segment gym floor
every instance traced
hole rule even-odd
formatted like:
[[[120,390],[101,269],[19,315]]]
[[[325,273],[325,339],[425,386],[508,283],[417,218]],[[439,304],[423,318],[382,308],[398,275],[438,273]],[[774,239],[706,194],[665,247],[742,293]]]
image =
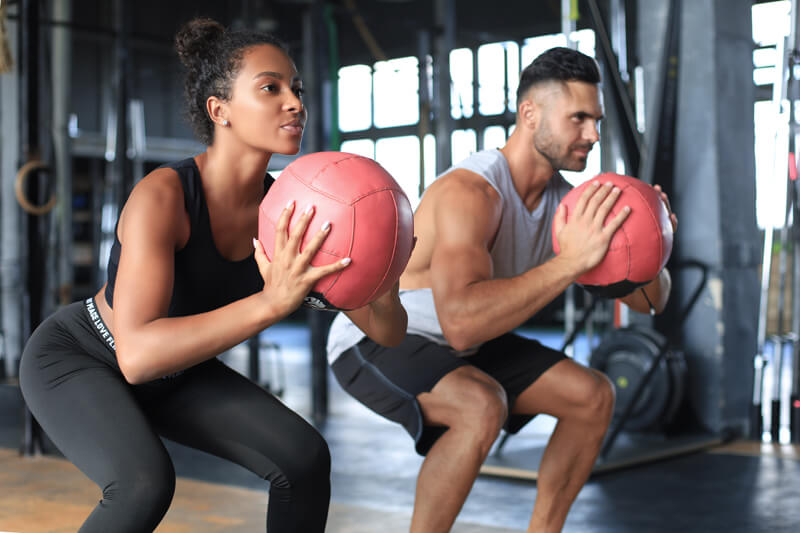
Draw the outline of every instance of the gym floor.
[[[704,447],[698,451],[594,475],[584,487],[573,506],[565,526],[565,533],[719,532],[768,533],[798,531],[800,519],[800,448],[784,445],[734,442]],[[407,532],[413,505],[416,473],[421,463],[404,431],[375,415],[346,395],[332,378],[330,382],[330,417],[320,429],[330,445],[332,456],[332,500],[327,531],[334,533]],[[22,404],[18,388],[10,383],[0,386],[0,532],[38,533],[75,531],[99,498],[99,490],[46,442],[44,456],[22,457],[18,453],[22,432]],[[158,531],[163,533],[263,531],[265,522],[266,482],[237,466],[208,455],[168,442],[179,478],[173,505]],[[536,482],[516,477],[480,475],[452,531],[459,533],[501,533],[525,531],[536,494]],[[283,401],[306,417],[310,412],[308,329],[300,325],[284,324],[271,328],[263,339],[280,345],[280,357],[272,350],[262,350],[261,373],[274,386],[284,385]],[[555,421],[541,416],[510,440],[502,451],[511,457],[544,445]],[[239,346],[224,356],[226,362],[243,373],[247,367],[247,351]],[[286,381],[281,380],[277,362],[282,362]],[[580,360],[581,344],[576,347],[576,358]]]

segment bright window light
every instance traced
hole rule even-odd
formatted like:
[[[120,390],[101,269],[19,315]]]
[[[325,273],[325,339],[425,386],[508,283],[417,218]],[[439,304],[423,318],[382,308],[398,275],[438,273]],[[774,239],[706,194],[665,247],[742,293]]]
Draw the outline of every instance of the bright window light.
[[[788,139],[789,135],[788,112],[789,101],[784,101],[779,108],[770,100],[756,102],[754,108],[754,135],[756,194],[756,218],[759,228],[781,228],[785,222],[788,163]],[[774,83],[777,72],[775,66],[784,60],[778,56],[775,46],[790,32],[790,1],[777,1],[752,5],[753,40],[758,48],[753,53],[754,72],[753,77],[755,84],[768,86]]]
[[[789,34],[790,17],[790,2],[786,0],[754,4],[752,8],[753,32],[753,39],[757,46],[776,46],[778,39]]]
[[[488,126],[483,133],[483,143],[484,149],[500,148],[505,145],[506,139],[506,129],[502,126]]]
[[[431,134],[426,134],[423,141],[424,149],[424,167],[425,185],[429,184],[436,179],[436,146],[435,137]]]
[[[451,111],[453,119],[466,118],[473,116],[473,54],[471,50],[464,48],[450,51],[451,95]]]
[[[503,113],[506,108],[505,76],[506,66],[505,48],[502,43],[494,43],[484,45],[478,48],[477,57],[478,64],[479,102],[479,113],[483,115],[495,115]]]
[[[365,65],[354,65],[341,68],[339,72],[338,103],[339,109],[343,112],[339,112],[339,129],[344,132],[357,131],[367,129],[372,126],[372,69]]]
[[[419,121],[418,89],[419,85],[417,57],[406,57],[376,63],[374,77],[375,127],[387,127],[414,124]]]
[[[340,151],[347,152],[363,156],[372,159],[375,157],[375,143],[370,139],[360,139],[356,140],[352,140],[341,142]]]
[[[520,49],[517,43],[510,42],[503,43],[506,49],[507,60],[508,84],[508,111],[516,114],[516,92],[519,84],[520,70]]]
[[[452,160],[455,164],[466,158],[477,150],[477,137],[474,130],[468,129],[470,130],[456,130],[451,133],[452,153]]]
[[[418,189],[420,170],[420,145],[418,137],[414,136],[395,137],[379,139],[375,144],[375,160],[387,170],[401,186],[408,197],[413,209],[418,204],[419,198]]]

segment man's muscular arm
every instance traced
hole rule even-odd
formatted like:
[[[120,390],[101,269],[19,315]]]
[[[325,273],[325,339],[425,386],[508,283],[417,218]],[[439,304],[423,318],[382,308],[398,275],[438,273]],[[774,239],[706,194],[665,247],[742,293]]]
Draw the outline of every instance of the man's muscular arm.
[[[514,278],[494,279],[489,248],[499,225],[501,200],[496,192],[478,176],[466,171],[454,171],[464,173],[460,178],[451,180],[439,190],[435,212],[436,241],[431,262],[431,279],[437,313],[445,336],[455,349],[461,350],[496,337],[517,327],[551,301],[581,274],[596,265],[605,254],[611,237],[629,212],[625,209],[604,228],[602,223],[619,195],[609,187],[589,187],[579,201],[567,225],[563,211],[557,214],[556,227],[561,253],[549,261]]]

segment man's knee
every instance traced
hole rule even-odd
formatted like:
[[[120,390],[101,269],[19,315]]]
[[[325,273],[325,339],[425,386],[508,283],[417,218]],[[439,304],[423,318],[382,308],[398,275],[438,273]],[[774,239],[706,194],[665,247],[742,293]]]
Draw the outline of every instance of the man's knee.
[[[437,396],[435,402],[438,418],[437,422],[455,429],[462,428],[491,445],[505,422],[508,415],[507,399],[504,389],[492,378],[476,369],[469,367],[462,367],[445,378],[433,389],[433,395]]]
[[[606,375],[595,370],[591,370],[593,379],[590,386],[587,387],[584,398],[584,414],[590,422],[593,422],[607,426],[610,421],[613,412],[615,400],[615,393],[613,385]]]

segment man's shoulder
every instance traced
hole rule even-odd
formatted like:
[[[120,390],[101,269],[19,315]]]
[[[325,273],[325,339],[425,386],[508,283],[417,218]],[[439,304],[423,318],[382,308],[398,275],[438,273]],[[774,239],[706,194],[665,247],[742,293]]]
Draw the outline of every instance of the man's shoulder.
[[[473,153],[469,156],[453,166],[453,169],[460,168],[465,168],[482,175],[489,173],[494,173],[501,169],[509,167],[502,153],[496,149],[488,149]]]
[[[429,189],[428,194],[446,199],[453,199],[462,195],[483,198],[488,202],[496,202],[501,199],[499,194],[495,187],[480,174],[472,170],[465,168],[454,168],[435,181]]]

